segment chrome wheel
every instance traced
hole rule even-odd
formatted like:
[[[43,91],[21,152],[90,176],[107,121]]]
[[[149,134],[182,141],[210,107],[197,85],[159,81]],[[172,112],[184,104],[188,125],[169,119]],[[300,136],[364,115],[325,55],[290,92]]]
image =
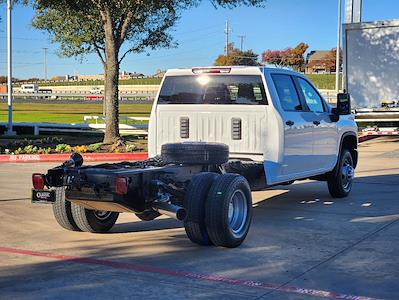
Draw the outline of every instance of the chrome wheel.
[[[238,236],[242,235],[245,231],[245,227],[248,215],[247,200],[244,194],[241,190],[236,190],[231,197],[229,202],[228,217],[230,229],[234,235]]]
[[[95,212],[94,210],[94,215],[98,220],[102,220],[102,221],[107,219],[111,214],[113,212],[108,211],[104,211],[96,210]]]
[[[342,186],[345,192],[346,190],[346,192],[350,191],[355,173],[355,171],[353,167],[353,163],[351,158],[350,157],[346,157],[343,164],[341,172],[342,180]]]

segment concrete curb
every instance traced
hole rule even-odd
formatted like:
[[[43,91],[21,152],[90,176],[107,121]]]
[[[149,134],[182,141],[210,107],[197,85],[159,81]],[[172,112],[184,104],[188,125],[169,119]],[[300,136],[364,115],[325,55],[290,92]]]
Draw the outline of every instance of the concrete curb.
[[[69,159],[70,154],[22,154],[18,155],[0,155],[0,163],[16,163],[49,162],[62,162]],[[85,161],[131,161],[144,160],[148,158],[148,152],[136,152],[134,153],[86,153],[82,154]]]

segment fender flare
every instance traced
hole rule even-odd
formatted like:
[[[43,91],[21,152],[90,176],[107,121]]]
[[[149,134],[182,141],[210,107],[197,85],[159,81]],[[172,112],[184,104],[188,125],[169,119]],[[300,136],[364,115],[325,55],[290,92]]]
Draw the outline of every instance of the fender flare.
[[[335,175],[337,171],[337,165],[342,154],[343,142],[345,138],[349,136],[353,136],[356,140],[356,146],[353,150],[356,152],[355,157],[353,157],[354,165],[355,169],[356,168],[358,160],[357,149],[358,142],[358,138],[356,133],[352,131],[346,131],[348,132],[344,132],[341,136],[339,147],[339,152],[337,157],[337,161],[334,167],[334,169],[330,172],[333,173]]]

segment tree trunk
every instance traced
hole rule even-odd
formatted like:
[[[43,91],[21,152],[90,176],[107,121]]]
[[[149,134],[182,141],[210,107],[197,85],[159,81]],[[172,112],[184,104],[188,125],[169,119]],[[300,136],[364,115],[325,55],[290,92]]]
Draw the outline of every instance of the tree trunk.
[[[105,85],[104,89],[105,100],[106,126],[104,138],[104,144],[112,144],[120,140],[119,127],[119,99],[118,101],[119,68],[118,55],[119,49],[113,35],[112,26],[107,26],[107,23],[105,26],[105,52],[106,56],[105,63]]]

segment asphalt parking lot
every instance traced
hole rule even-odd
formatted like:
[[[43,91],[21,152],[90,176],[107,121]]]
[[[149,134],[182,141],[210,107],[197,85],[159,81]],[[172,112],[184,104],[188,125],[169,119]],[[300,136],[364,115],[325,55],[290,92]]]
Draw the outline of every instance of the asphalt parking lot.
[[[317,299],[367,299],[372,298],[399,299],[399,139],[372,139],[360,145],[360,160],[353,190],[348,198],[336,200],[330,197],[324,182],[303,181],[290,186],[254,193],[254,218],[248,237],[241,247],[234,249],[196,246],[188,240],[180,223],[166,217],[147,222],[139,221],[134,215],[123,214],[109,234],[95,234],[65,231],[55,223],[50,206],[30,204],[31,173],[44,171],[55,164],[0,164],[0,299],[70,299],[85,298],[120,299],[141,297],[147,299]]]

